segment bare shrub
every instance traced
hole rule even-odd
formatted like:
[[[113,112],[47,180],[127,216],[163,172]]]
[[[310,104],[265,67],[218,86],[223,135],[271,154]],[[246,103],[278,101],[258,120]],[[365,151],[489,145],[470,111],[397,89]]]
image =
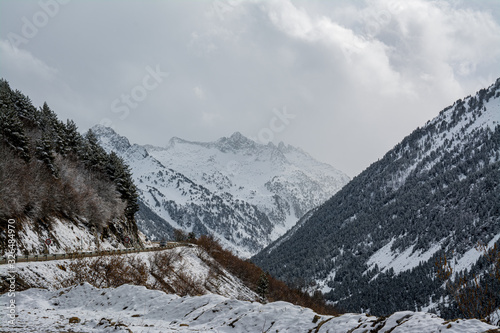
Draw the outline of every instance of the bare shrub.
[[[160,276],[167,277],[173,270],[173,266],[174,262],[177,262],[180,258],[180,254],[177,252],[172,250],[163,251],[157,252],[150,258],[150,271],[155,273]]]
[[[187,233],[181,229],[175,229],[174,232],[174,240],[177,242],[183,242],[187,241],[188,237]]]
[[[163,291],[169,293],[174,293],[177,291],[175,289],[169,282],[175,268],[174,263],[180,260],[180,254],[173,250],[164,251],[156,252],[153,256],[149,258],[150,266],[150,274],[155,278],[153,283],[148,286],[149,288]]]
[[[72,276],[60,282],[63,287],[65,287],[85,282],[89,283],[98,288],[117,287],[124,284],[145,285],[147,281],[147,267],[146,263],[136,257],[118,256],[100,256],[93,258],[78,258],[74,259],[69,263],[68,268],[72,273]]]
[[[202,295],[206,292],[201,281],[200,281],[185,273],[185,272],[182,268],[175,273],[175,277],[173,283],[174,288],[177,294],[181,296],[197,296]]]
[[[445,254],[436,260],[437,275],[439,279],[446,282],[446,288],[455,301],[458,308],[465,318],[476,318],[485,320],[493,324],[496,318],[492,318],[493,313],[498,307],[498,287],[500,284],[500,251],[496,243],[492,249],[487,249],[486,245],[480,244],[475,248],[482,252],[487,264],[482,275],[474,274],[465,274],[462,272],[455,272]],[[455,274],[454,280],[449,279]]]
[[[222,283],[221,279],[224,275],[222,270],[221,269],[218,265],[210,265],[208,274],[204,284],[205,288],[210,291],[216,293],[218,293]]]
[[[261,277],[264,273],[269,283],[268,288],[267,301],[286,301],[298,305],[311,308],[316,312],[321,314],[336,315],[340,312],[336,308],[326,303],[321,294],[311,296],[301,290],[291,288],[283,282],[274,278],[250,261],[239,258],[230,251],[223,248],[213,236],[200,236],[194,243],[201,247],[224,268],[232,274],[237,277],[249,288],[256,291]],[[221,278],[222,271],[217,272],[217,266],[213,265],[214,272],[209,275],[208,283],[211,283],[213,277]]]

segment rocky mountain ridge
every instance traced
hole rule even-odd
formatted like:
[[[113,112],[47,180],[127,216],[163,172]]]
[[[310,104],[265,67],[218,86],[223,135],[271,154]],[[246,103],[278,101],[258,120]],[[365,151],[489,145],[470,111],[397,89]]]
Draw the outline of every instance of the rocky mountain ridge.
[[[213,234],[226,246],[247,257],[255,253],[288,230],[308,211],[325,201],[348,181],[348,176],[328,165],[317,161],[301,150],[281,143],[277,146],[271,143],[265,145],[254,142],[237,132],[230,136],[211,142],[193,142],[173,137],[165,147],[132,145],[126,138],[103,126],[95,126],[92,130],[99,139],[100,144],[109,152],[114,151],[130,165],[139,192],[140,206],[147,207],[149,213],[145,215],[142,209],[138,214],[138,227],[150,238],[169,238],[173,229],[180,229],[197,234]],[[153,218],[152,212],[160,218]]]

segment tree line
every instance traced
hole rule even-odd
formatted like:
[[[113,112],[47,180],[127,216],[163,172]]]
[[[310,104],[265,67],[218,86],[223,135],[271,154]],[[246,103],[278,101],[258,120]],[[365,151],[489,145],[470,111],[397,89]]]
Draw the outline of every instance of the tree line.
[[[134,215],[138,211],[137,190],[132,180],[131,171],[124,161],[113,152],[109,154],[104,151],[93,132],[89,131],[84,135],[80,134],[75,123],[71,119],[63,123],[45,102],[42,107],[36,108],[28,97],[17,90],[13,90],[5,79],[0,79],[0,220],[5,221],[9,218],[30,219],[36,222],[35,227],[50,225],[52,216],[80,220],[92,227],[113,232],[117,220],[124,220],[131,231],[137,231]]]

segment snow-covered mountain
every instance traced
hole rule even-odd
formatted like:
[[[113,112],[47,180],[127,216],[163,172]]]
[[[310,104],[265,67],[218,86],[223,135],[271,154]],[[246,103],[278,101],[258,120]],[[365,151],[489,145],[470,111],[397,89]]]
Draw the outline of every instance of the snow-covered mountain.
[[[319,315],[308,309],[285,302],[275,302],[266,304],[236,300],[213,294],[191,297],[181,297],[155,290],[149,290],[142,286],[124,285],[117,288],[98,289],[87,283],[55,291],[40,289],[30,289],[16,294],[16,315],[12,320],[12,326],[6,319],[3,324],[9,328],[9,332],[124,332],[147,332],[151,333],[174,332],[229,332],[233,333],[248,332],[333,332],[342,333],[381,332],[437,332],[460,333],[497,332],[498,327],[483,322],[478,319],[446,321],[433,314],[409,312],[398,312],[386,318],[350,313],[334,317]],[[1,303],[8,304],[10,300],[7,294],[0,296]]]
[[[173,227],[197,234],[213,234],[225,245],[243,256],[254,254],[287,231],[309,210],[323,203],[350,180],[346,175],[327,164],[319,162],[300,149],[281,143],[277,146],[271,143],[265,145],[254,142],[237,132],[228,138],[224,137],[214,142],[192,142],[173,137],[165,147],[132,145],[125,137],[120,136],[111,129],[99,125],[91,128],[107,151],[114,151],[129,164],[140,193],[141,209],[138,215],[138,227],[150,238],[162,238],[170,235]]]
[[[376,315],[384,315],[403,310],[433,309],[449,316],[459,315],[453,308],[452,298],[444,298],[448,291],[443,289],[443,281],[436,277],[436,262],[446,255],[454,273],[467,272],[481,275],[481,270],[489,265],[478,245],[484,249],[492,247],[500,238],[500,78],[496,83],[472,96],[457,101],[424,126],[417,129],[378,161],[374,163],[294,228],[253,258],[257,264],[280,279],[292,282],[301,279],[312,282],[340,307],[350,311],[370,310]],[[442,301],[451,301],[445,307]],[[498,292],[491,299],[497,298]]]

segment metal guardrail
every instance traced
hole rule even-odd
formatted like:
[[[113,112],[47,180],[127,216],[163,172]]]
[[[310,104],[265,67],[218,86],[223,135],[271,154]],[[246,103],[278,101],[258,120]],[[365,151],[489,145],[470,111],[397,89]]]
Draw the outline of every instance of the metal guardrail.
[[[80,258],[87,257],[94,257],[106,255],[115,255],[122,254],[146,252],[159,251],[173,248],[181,246],[190,246],[185,243],[169,242],[166,246],[160,247],[152,247],[140,249],[132,248],[109,250],[82,252],[51,254],[18,255],[12,256],[8,255],[4,255],[0,257],[0,265],[7,264],[10,260],[14,259],[16,263],[27,262],[33,262],[46,261],[70,259]]]

